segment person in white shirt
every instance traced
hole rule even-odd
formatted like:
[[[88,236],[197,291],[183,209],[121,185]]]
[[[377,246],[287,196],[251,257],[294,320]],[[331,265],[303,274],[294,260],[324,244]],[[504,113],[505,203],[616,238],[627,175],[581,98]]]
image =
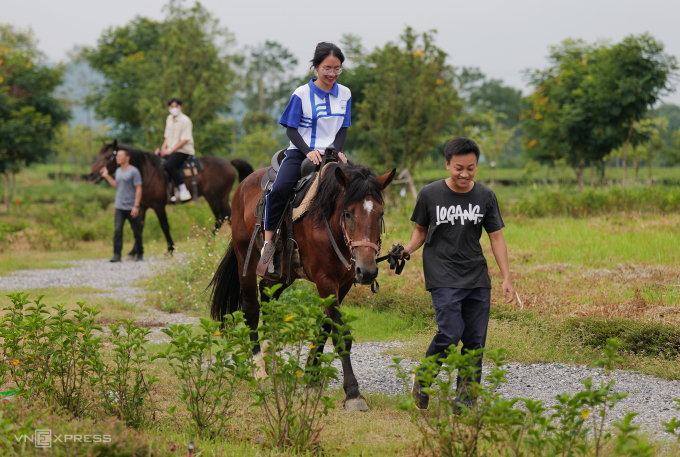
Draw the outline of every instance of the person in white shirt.
[[[318,44],[311,63],[318,76],[295,90],[279,121],[280,124],[286,127],[290,145],[281,164],[276,178],[266,199],[264,236],[265,246],[271,240],[295,185],[301,176],[300,166],[306,157],[316,164],[320,164],[326,147],[333,145],[343,163],[347,163],[347,158],[342,152],[347,133],[347,129],[351,124],[351,92],[348,88],[337,83],[337,79],[342,71],[342,64],[345,59],[341,50],[333,43],[323,42]]]
[[[193,127],[192,122],[189,117],[182,113],[182,103],[180,99],[176,98],[171,98],[168,103],[168,109],[171,114],[167,117],[165,131],[165,139],[163,145],[155,151],[155,154],[165,158],[164,168],[179,190],[179,197],[181,201],[186,201],[191,199],[191,195],[184,182],[184,175],[181,169],[182,165],[190,155],[195,155],[193,135],[192,133]],[[175,203],[175,196],[170,199]]]

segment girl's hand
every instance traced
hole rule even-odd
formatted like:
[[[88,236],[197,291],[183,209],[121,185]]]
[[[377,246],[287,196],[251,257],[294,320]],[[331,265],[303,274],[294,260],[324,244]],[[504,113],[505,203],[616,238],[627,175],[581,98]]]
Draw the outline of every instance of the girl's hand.
[[[342,161],[345,165],[348,161],[347,158],[344,153],[340,152],[337,153],[338,156]]]
[[[312,150],[305,156],[316,165],[318,165],[321,163],[322,159],[321,157],[324,153],[320,151],[316,150]]]

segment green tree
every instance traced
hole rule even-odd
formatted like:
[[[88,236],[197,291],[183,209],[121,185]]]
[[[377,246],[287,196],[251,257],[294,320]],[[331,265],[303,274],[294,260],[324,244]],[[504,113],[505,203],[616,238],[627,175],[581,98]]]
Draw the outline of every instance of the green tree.
[[[263,44],[251,48],[246,63],[245,86],[245,95],[244,100],[248,110],[263,113],[267,112],[276,115],[280,113],[291,95],[298,80],[293,74],[298,61],[284,46],[277,42],[268,40]]]
[[[504,113],[498,113],[494,111],[490,111],[478,115],[483,126],[481,129],[477,126],[473,128],[467,127],[467,134],[478,143],[486,161],[491,166],[490,180],[490,184],[494,186],[494,172],[503,154],[510,146],[514,138],[517,127],[508,127],[502,122],[505,118]]]
[[[109,129],[104,126],[100,126],[93,128],[80,124],[78,124],[73,127],[63,123],[57,131],[52,148],[56,155],[56,161],[60,176],[63,172],[63,164],[69,162],[76,163],[76,172],[79,176],[93,161],[92,142],[100,139],[104,139]]]
[[[63,69],[61,65],[51,66],[46,64],[44,56],[37,48],[37,43],[30,31],[23,31],[11,25],[0,25],[0,172],[5,173],[5,204],[9,211],[9,172],[15,172],[22,166],[44,160],[50,153],[50,145],[58,126],[69,119],[69,113],[64,103],[55,97],[55,89],[61,84],[63,77]]]
[[[374,80],[367,83],[363,92],[363,101],[357,104],[359,119],[357,126],[366,132],[381,153],[387,167],[411,167],[439,142],[444,129],[461,109],[462,103],[454,86],[454,69],[446,63],[446,53],[434,45],[434,32],[426,32],[418,35],[408,26],[400,38],[400,43],[389,43],[368,55],[366,61],[370,69],[376,76]]]
[[[231,94],[235,80],[233,65],[235,57],[228,52],[233,40],[231,34],[198,2],[191,7],[184,7],[179,0],[171,0],[165,8],[166,16],[164,22],[156,22],[139,16],[125,26],[108,29],[100,38],[97,47],[83,50],[83,56],[91,66],[103,74],[107,80],[90,100],[99,118],[113,121],[121,132],[123,140],[138,143],[151,150],[162,142],[165,120],[167,116],[166,103],[173,95],[182,99],[184,112],[193,120],[195,136],[201,138],[203,130],[224,133],[224,137],[218,139],[218,143],[229,144],[231,137],[221,125],[210,125],[216,122],[220,124],[219,114],[228,112]],[[202,145],[196,143],[197,152],[206,152]]]
[[[664,94],[672,89],[671,76],[677,69],[677,60],[664,52],[664,45],[648,34],[637,36],[631,35],[605,52],[606,62],[599,76],[602,80],[604,103],[600,104],[598,115],[609,117],[619,128],[619,137],[623,143],[623,186],[625,190],[627,175],[627,150],[633,136],[635,126],[659,99]]]

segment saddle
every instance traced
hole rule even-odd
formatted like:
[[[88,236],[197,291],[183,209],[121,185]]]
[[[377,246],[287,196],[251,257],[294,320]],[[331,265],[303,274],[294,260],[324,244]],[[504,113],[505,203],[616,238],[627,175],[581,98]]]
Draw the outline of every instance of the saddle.
[[[189,155],[180,167],[185,177],[191,177],[192,193],[194,202],[198,202],[198,192],[196,180],[196,176],[203,171],[203,167],[201,163],[201,160],[193,155]],[[163,168],[166,179],[168,200],[171,201],[170,197],[174,195],[177,197],[175,187],[172,181]],[[175,204],[181,203],[180,198],[175,198]]]
[[[333,147],[328,147],[326,151],[321,165],[316,165],[306,158],[301,165],[301,178],[295,186],[293,192],[273,237],[263,255],[265,263],[274,255],[272,263],[273,269],[269,268],[263,277],[271,281],[278,281],[282,278],[283,270],[282,262],[283,258],[284,244],[280,234],[285,231],[287,259],[287,266],[286,283],[291,284],[291,272],[293,268],[299,278],[309,279],[303,267],[298,245],[295,239],[293,222],[299,219],[306,213],[317,190],[319,180],[319,173],[323,173],[323,166],[329,162],[337,162],[338,158]],[[260,251],[264,245],[263,228],[266,199],[285,155],[285,149],[274,154],[271,161],[272,165],[263,176],[261,183],[262,192],[255,209],[256,225],[252,235],[242,273],[245,277],[254,245]]]
[[[184,175],[187,177],[194,176],[199,174],[203,171],[203,167],[200,160],[191,154],[180,167],[183,171]]]

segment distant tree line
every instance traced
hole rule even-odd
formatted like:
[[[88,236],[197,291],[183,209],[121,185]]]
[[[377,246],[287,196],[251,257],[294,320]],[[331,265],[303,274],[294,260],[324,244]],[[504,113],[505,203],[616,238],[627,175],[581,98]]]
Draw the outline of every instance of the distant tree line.
[[[631,165],[637,178],[641,166],[668,165],[680,162],[680,106],[658,104],[659,98],[672,90],[677,60],[664,52],[663,45],[649,35],[631,36],[616,44],[594,43],[570,40],[551,48],[548,68],[525,73],[533,90],[528,96],[496,79],[487,78],[478,68],[453,68],[446,53],[437,45],[435,31],[418,32],[407,26],[398,39],[367,51],[357,35],[346,34],[339,43],[347,58],[339,81],[353,91],[353,120],[345,150],[356,160],[375,166],[417,169],[442,160],[445,141],[456,135],[470,136],[481,144],[485,164],[492,170],[501,166],[521,166],[530,163],[572,167],[582,188],[586,168],[597,169],[603,178],[606,164],[621,163],[626,168]],[[288,143],[283,129],[276,122],[295,87],[308,81],[313,73],[297,74],[298,59],[280,43],[270,40],[238,51],[231,33],[199,3],[189,6],[177,0],[171,0],[164,8],[165,17],[160,22],[139,16],[126,24],[105,29],[95,46],[77,50],[72,59],[100,74],[103,82],[87,83],[86,94],[70,102],[54,91],[63,82],[65,65],[47,65],[30,34],[5,25],[0,30],[0,172],[54,156],[59,164],[72,159],[79,163],[89,161],[97,147],[97,140],[109,137],[150,151],[162,143],[167,98],[177,96],[183,100],[183,111],[192,118],[198,154],[246,157],[256,165],[265,165],[272,152]],[[106,127],[66,125],[72,103],[88,106]]]

